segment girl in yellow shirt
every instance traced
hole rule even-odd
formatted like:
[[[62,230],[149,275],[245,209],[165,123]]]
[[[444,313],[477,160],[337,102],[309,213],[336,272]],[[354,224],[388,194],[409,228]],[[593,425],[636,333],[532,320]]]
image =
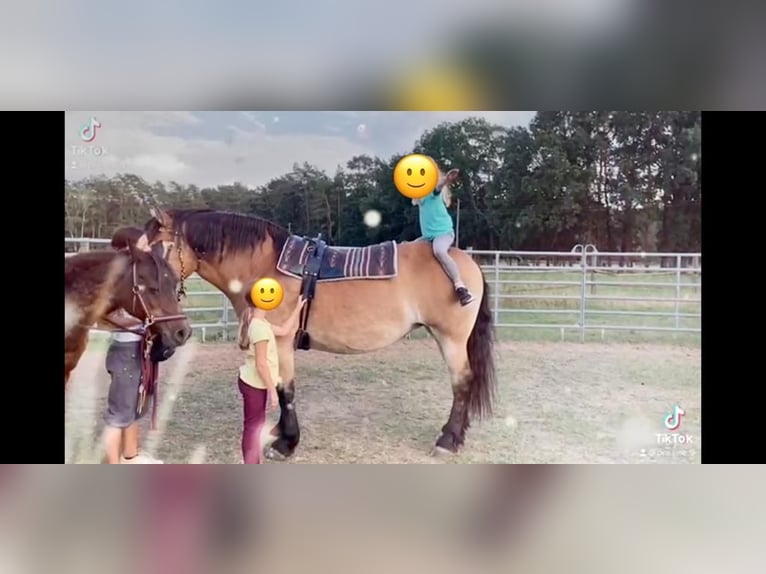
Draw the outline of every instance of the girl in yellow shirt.
[[[243,397],[244,413],[244,424],[241,445],[245,464],[261,464],[260,435],[265,421],[267,398],[271,410],[275,410],[279,403],[276,387],[281,381],[279,377],[279,362],[275,338],[290,335],[297,326],[300,311],[306,300],[300,297],[297,305],[284,325],[272,325],[265,317],[266,311],[255,307],[249,293],[245,297],[249,307],[243,312],[240,322],[239,345],[241,349],[247,351],[245,362],[239,369],[238,387]]]

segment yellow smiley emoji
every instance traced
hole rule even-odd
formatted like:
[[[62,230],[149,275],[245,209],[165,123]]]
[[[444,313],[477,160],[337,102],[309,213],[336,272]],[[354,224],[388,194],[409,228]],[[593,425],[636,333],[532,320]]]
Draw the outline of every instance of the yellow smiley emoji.
[[[284,297],[284,293],[282,287],[279,282],[272,278],[262,278],[255,283],[251,289],[250,296],[253,304],[258,308],[268,311],[277,308],[281,303]]]
[[[398,191],[403,195],[412,199],[420,199],[433,192],[438,182],[439,175],[437,166],[434,160],[427,156],[419,154],[411,154],[401,159],[395,167],[393,176],[395,185]]]

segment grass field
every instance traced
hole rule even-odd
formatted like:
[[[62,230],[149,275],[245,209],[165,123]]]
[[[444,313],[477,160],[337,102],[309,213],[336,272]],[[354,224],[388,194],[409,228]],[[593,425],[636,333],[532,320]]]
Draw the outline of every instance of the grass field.
[[[700,417],[700,350],[696,347],[654,345],[504,342],[497,345],[499,394],[494,418],[472,425],[462,454],[447,461],[461,463],[699,463]],[[445,367],[432,339],[412,339],[379,352],[351,357],[310,352],[297,355],[297,410],[302,429],[302,439],[293,463],[441,463],[427,455],[448,415],[452,395]],[[168,462],[238,463],[242,405],[234,381],[242,355],[233,342],[201,344],[192,341],[161,367],[160,431],[148,432],[148,419],[143,421],[149,449]],[[67,462],[99,462],[102,452],[97,448],[108,383],[104,365],[105,344],[94,341],[73,374],[66,409]],[[657,447],[656,433],[664,432],[661,420],[677,401],[687,413],[681,430],[693,435],[692,447]]]

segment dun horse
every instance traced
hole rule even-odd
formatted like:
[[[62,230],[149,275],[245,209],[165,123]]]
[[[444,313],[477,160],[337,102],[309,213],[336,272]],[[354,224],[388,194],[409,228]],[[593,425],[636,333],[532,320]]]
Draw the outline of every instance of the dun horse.
[[[155,344],[163,347],[168,352],[185,343],[191,334],[191,327],[181,310],[177,295],[177,277],[161,254],[162,246],[158,245],[146,252],[136,247],[135,242],[142,232],[126,228],[115,234],[112,240],[112,246],[121,251],[100,251],[76,254],[65,259],[65,388],[70,374],[77,364],[87,345],[89,329],[96,323],[105,321],[106,316],[120,308],[148,324],[150,332],[155,336]]]
[[[392,241],[361,248],[332,248],[320,241],[294,236],[277,224],[254,216],[208,210],[155,210],[145,229],[147,243],[172,242],[166,256],[182,281],[195,272],[227,295],[239,316],[245,307],[243,292],[257,279],[268,275],[279,280],[285,290],[284,304],[270,313],[276,322],[283,320],[302,291],[309,297],[297,338],[290,336],[277,339],[282,383],[279,387],[280,419],[272,434],[276,436],[266,455],[273,459],[292,456],[301,436],[295,406],[294,346],[339,354],[366,353],[389,346],[420,325],[433,335],[449,368],[454,398],[449,416],[433,451],[455,453],[463,444],[471,416],[479,418],[491,412],[495,386],[492,316],[489,308],[487,286],[480,267],[464,252],[454,248],[450,251],[469,290],[477,296],[477,301],[463,308],[457,301],[452,285],[425,242],[398,244]]]

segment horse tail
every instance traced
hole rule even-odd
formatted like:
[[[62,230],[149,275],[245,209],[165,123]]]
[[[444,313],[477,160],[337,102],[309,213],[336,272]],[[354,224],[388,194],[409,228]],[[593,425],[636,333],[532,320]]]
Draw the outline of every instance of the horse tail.
[[[483,283],[483,293],[478,314],[467,344],[469,364],[472,375],[469,384],[468,410],[471,415],[480,419],[492,414],[492,410],[496,389],[496,370],[494,352],[494,346],[495,336],[493,324],[493,316],[489,303],[489,287],[482,273]]]

